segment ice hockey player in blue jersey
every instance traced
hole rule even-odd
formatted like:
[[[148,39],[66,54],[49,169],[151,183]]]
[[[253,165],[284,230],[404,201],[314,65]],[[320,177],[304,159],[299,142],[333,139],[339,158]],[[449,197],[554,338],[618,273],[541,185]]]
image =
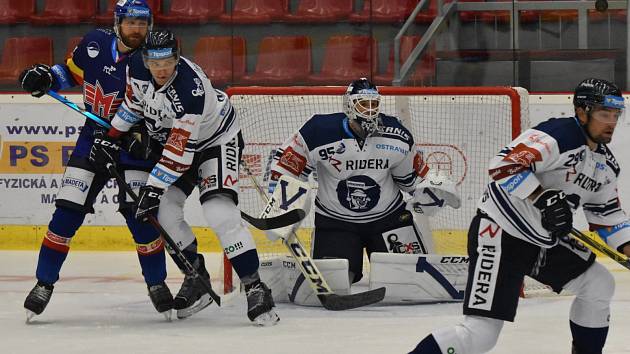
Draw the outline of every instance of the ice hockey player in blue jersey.
[[[315,259],[335,258],[348,260],[350,280],[357,283],[362,277],[364,248],[369,256],[373,252],[408,253],[426,253],[431,252],[414,223],[411,212],[407,210],[402,191],[414,193],[414,198],[428,197],[434,201],[433,205],[459,207],[459,198],[452,189],[416,188],[429,174],[429,168],[416,150],[412,133],[395,117],[380,113],[380,95],[377,88],[368,79],[362,78],[352,82],[348,87],[343,99],[343,112],[314,115],[276,151],[271,168],[270,192],[275,188],[275,183],[283,174],[305,181],[312,172],[316,172],[318,187],[315,203],[315,227],[312,252]]]
[[[84,104],[87,110],[107,120],[111,119],[124,98],[126,82],[125,68],[143,42],[152,24],[152,13],[145,0],[119,0],[115,7],[114,30],[98,29],[87,33],[65,63],[51,67],[41,64],[28,68],[21,74],[19,80],[23,88],[36,97],[40,97],[50,90],[61,90],[80,85],[83,91]],[[60,270],[69,250],[72,238],[83,222],[86,214],[94,212],[93,205],[96,197],[110,178],[103,165],[90,160],[90,146],[108,142],[102,138],[104,131],[91,120],[87,120],[80,133],[64,174],[61,187],[56,198],[56,207],[41,246],[36,273],[38,282],[28,295],[24,304],[29,318],[42,313],[50,300],[55,282],[59,279]],[[131,211],[131,204],[124,194],[119,194],[119,211],[123,215],[135,241],[139,260],[150,297],[157,311],[170,316],[172,296],[165,282],[166,274],[164,246],[158,232],[149,225],[136,221]],[[145,181],[152,167],[140,154],[120,151],[118,168],[130,185],[134,186],[140,181]],[[126,145],[130,151],[140,152],[136,140],[125,137]]]
[[[471,354],[488,352],[496,345],[504,321],[514,321],[523,278],[527,275],[549,286],[556,292],[565,289],[576,295],[569,313],[572,348],[567,351],[577,354],[601,354],[609,328],[610,305],[615,285],[611,273],[595,260],[595,256],[589,249],[568,235],[572,228],[573,212],[581,205],[591,227],[613,247],[620,249],[630,241],[627,215],[621,210],[617,190],[617,184],[620,168],[607,145],[625,108],[621,92],[613,83],[599,79],[585,79],[577,86],[574,96],[575,117],[550,119],[524,132],[501,151],[490,163],[489,173],[491,180],[478,204],[478,213],[472,220],[468,235],[469,268],[462,322],[456,326],[435,331],[423,339],[411,353],[434,354],[448,353]]]
[[[270,291],[260,279],[258,272],[259,262],[258,254],[251,234],[241,221],[238,199],[239,162],[244,144],[236,114],[226,94],[213,88],[210,81],[197,65],[180,55],[179,45],[173,33],[167,30],[149,32],[141,57],[134,57],[128,67],[128,89],[125,99],[112,121],[113,128],[107,134],[113,141],[137,123],[144,123],[161,156],[153,168],[145,186],[141,187],[135,217],[144,221],[149,214],[157,214],[158,220],[180,246],[188,259],[203,276],[209,277],[204,265],[204,259],[198,253],[194,234],[184,217],[184,203],[195,187],[199,190],[201,206],[205,218],[218,237],[225,252],[246,290],[248,306],[247,317],[257,325],[273,325],[280,319],[273,310],[274,304]],[[186,317],[208,305],[211,301],[196,278],[187,276],[173,303],[179,318]],[[108,155],[106,150],[94,153]]]

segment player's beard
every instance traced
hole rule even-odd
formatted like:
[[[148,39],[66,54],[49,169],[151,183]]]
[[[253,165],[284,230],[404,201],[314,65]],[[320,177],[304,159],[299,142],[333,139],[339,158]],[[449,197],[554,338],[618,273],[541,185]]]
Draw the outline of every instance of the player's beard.
[[[594,142],[600,144],[608,144],[611,142],[613,133],[614,133],[614,129],[609,131],[610,130],[604,130],[596,134],[593,133],[589,121],[584,127],[585,130],[589,138]],[[592,117],[589,119],[593,119]]]
[[[134,34],[128,35],[121,34],[121,38],[124,45],[132,49],[136,49],[140,47],[142,44],[145,38],[143,35],[136,33],[132,33]]]

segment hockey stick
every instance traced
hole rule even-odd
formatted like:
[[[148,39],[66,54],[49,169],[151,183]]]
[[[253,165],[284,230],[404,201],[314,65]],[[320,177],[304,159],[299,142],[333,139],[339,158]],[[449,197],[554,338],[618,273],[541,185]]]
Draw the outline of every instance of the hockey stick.
[[[594,249],[603,253],[622,266],[630,270],[630,262],[629,258],[625,255],[615,250],[602,242],[600,242],[574,228],[571,231],[571,235],[588,245]]]
[[[341,295],[335,294],[325,280],[322,274],[316,266],[313,260],[300,242],[295,232],[291,232],[288,238],[283,239],[283,243],[295,259],[302,274],[308,282],[325,309],[335,311],[346,310],[360,307],[376,303],[384,299],[386,289],[383,287],[349,295]],[[264,191],[258,182],[254,177],[246,163],[241,160],[241,164],[263,200],[267,202],[268,198]]]
[[[267,230],[279,228],[291,225],[296,223],[303,219],[306,216],[304,211],[296,209],[278,216],[264,219],[253,217],[241,211],[241,217],[246,221],[259,230]],[[87,118],[95,122],[106,129],[110,129],[112,125],[100,117],[92,113],[80,108],[77,104],[60,95],[56,91],[48,90],[47,94]]]
[[[188,275],[192,275],[197,280],[201,283],[204,289],[217,304],[219,306],[221,306],[221,299],[219,295],[214,292],[209,282],[205,277],[201,277],[198,272],[185,256],[172,238],[161,225],[155,216],[151,215],[148,215],[148,221],[161,235],[166,242],[168,247],[173,251],[179,261],[184,265],[185,271]],[[121,188],[137,203],[138,197],[118,172],[112,163],[108,163],[107,168],[111,176],[115,178]]]

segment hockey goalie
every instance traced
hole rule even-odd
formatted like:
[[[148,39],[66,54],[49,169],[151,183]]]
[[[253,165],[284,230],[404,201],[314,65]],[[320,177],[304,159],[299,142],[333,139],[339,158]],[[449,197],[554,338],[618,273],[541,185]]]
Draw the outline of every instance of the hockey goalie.
[[[386,301],[406,301],[423,302],[462,300],[466,280],[467,256],[441,256],[433,254],[433,246],[428,218],[446,206],[459,209],[461,203],[453,182],[445,175],[429,169],[416,149],[412,133],[402,125],[398,118],[380,113],[380,96],[377,88],[368,79],[360,79],[350,83],[343,100],[343,112],[314,115],[302,125],[296,133],[275,151],[271,166],[269,191],[273,194],[262,215],[271,215],[297,208],[308,211],[314,203],[314,226],[311,251],[316,266],[335,293],[342,295],[351,293],[351,284],[359,282],[364,277],[364,250],[370,260],[369,287],[374,288],[385,286],[387,290]],[[320,303],[290,256],[262,261],[260,270],[261,276],[271,288],[275,300],[315,306]],[[300,225],[268,231],[267,236],[272,240],[289,237]],[[308,179],[311,174],[316,176],[318,187],[313,204]]]

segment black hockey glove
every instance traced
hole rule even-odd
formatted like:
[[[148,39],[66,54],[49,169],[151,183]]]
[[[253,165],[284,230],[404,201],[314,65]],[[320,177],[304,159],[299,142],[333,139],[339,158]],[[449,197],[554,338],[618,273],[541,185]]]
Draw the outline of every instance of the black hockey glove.
[[[30,92],[33,97],[42,97],[51,87],[53,83],[53,78],[51,70],[49,66],[42,64],[37,64],[24,70],[20,75],[18,80],[21,86],[25,91]]]
[[[148,143],[137,139],[133,134],[124,134],[121,139],[121,147],[126,151],[134,158],[140,160],[148,160],[151,154],[151,149]]]
[[[89,158],[89,162],[97,169],[106,169],[107,164],[117,164],[119,156],[120,146],[102,130],[98,130],[94,132],[94,137],[93,144],[90,151]]]
[[[559,190],[549,189],[543,191],[534,201],[533,205],[541,211],[541,222],[543,227],[548,230],[552,237],[557,238],[563,237],[569,234],[572,228],[573,214],[570,206],[566,198],[566,194]]]
[[[140,221],[147,222],[149,215],[156,216],[159,208],[160,200],[164,190],[153,186],[142,186],[140,190],[137,202],[135,208],[135,218]]]

